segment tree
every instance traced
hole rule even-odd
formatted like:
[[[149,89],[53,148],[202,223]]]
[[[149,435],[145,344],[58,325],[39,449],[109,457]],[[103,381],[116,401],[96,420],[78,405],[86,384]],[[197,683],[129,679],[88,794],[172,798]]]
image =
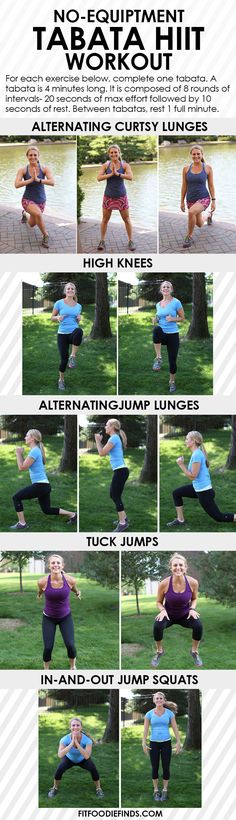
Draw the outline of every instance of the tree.
[[[60,462],[59,467],[59,472],[68,472],[66,471],[77,472],[77,416],[73,415],[71,416],[65,416],[64,421],[64,440],[62,453]]]
[[[115,417],[121,422],[122,429],[126,432],[128,449],[130,448],[144,446],[146,439],[146,416],[127,415],[118,416],[114,413]],[[103,444],[107,443],[108,437],[105,433],[105,426],[108,419],[108,414],[104,415],[96,416],[89,416],[87,427],[80,429],[80,440],[83,441],[87,439],[93,439],[96,432],[103,431]]]
[[[115,588],[119,585],[119,554],[113,551],[108,553],[106,552],[84,552],[84,560],[82,569],[83,575],[96,581],[103,586]]]
[[[44,557],[42,552],[38,551],[29,551],[25,552],[19,551],[15,552],[11,551],[1,551],[1,559],[0,563],[7,562],[10,566],[17,567],[19,572],[20,592],[23,593],[23,583],[22,576],[23,568],[29,563],[29,558],[33,556],[35,558],[40,558]]]
[[[192,281],[193,273],[173,273],[165,275],[164,273],[150,273],[150,271],[142,271],[141,274],[137,273],[138,278],[140,278],[140,283],[138,287],[138,291],[140,296],[154,304],[161,299],[161,296],[159,290],[161,282],[168,277],[173,285],[174,291],[174,295],[181,299],[181,302],[186,303],[190,303],[192,300]]]
[[[95,299],[95,312],[93,326],[89,337],[93,339],[100,338],[111,338],[112,334],[110,325],[109,310],[108,281],[107,274],[106,272],[96,272]]]
[[[44,298],[49,300],[53,304],[58,299],[62,298],[65,284],[69,281],[71,281],[75,284],[77,292],[78,302],[82,304],[82,306],[86,304],[94,304],[95,300],[95,273],[91,271],[87,271],[83,273],[67,272],[59,274],[57,273],[47,273],[42,275],[43,283],[42,281],[43,294]]]
[[[160,575],[159,564],[159,559],[156,553],[144,551],[146,552],[123,552],[122,557],[122,565],[121,574],[122,582],[129,588],[134,589],[136,598],[136,602],[137,614],[140,615],[140,610],[138,593],[143,586],[145,580],[150,577],[159,579]]]
[[[27,416],[23,415],[19,416],[13,415],[0,416],[0,421],[1,427],[6,430],[13,433],[21,439],[23,440],[28,429],[38,429],[43,435],[52,435],[61,432],[63,429],[63,424],[64,420],[62,416],[52,414],[48,415],[35,416],[29,415]]]
[[[201,749],[201,720],[200,697],[199,690],[188,690],[188,717],[187,730],[186,737],[184,743],[184,748],[187,750],[195,749],[197,750]]]
[[[153,696],[155,689],[150,689],[145,687],[145,689],[134,689],[133,694],[132,701],[133,711],[139,712],[144,715],[151,707]],[[165,690],[164,688],[164,693],[166,697],[166,700],[177,704],[178,709],[177,714],[177,718],[186,715],[188,706],[188,701],[187,699],[188,691],[183,689],[175,690],[177,689],[171,689]]]
[[[146,446],[143,466],[140,475],[139,479],[141,483],[146,483],[150,482],[155,483],[157,480],[157,419],[155,415],[150,415],[147,417],[146,440]]]
[[[193,273],[192,309],[192,316],[187,335],[188,339],[206,339],[210,337],[207,319],[207,303],[206,290],[205,273]]]
[[[235,470],[236,468],[236,416],[232,416],[231,422],[232,426],[231,433],[230,447],[226,463],[226,469]]]
[[[119,742],[119,691],[115,689],[111,689],[109,697],[109,709],[106,727],[102,738],[103,742]]]
[[[229,606],[235,606],[235,588],[236,566],[236,552],[219,552],[221,551],[213,552],[211,551],[207,554],[199,554],[198,571],[202,577],[200,581],[201,587],[201,591],[203,591],[207,597],[218,600],[222,604]]]

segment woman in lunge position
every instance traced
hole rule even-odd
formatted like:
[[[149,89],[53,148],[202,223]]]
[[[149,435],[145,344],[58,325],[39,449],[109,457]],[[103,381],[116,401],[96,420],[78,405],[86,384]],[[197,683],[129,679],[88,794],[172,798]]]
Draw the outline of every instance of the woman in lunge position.
[[[120,150],[118,145],[114,144],[108,150],[108,155],[109,159],[102,165],[97,178],[98,182],[102,181],[106,181],[106,185],[102,203],[103,215],[101,225],[101,236],[97,251],[105,251],[105,238],[109,220],[113,210],[118,210],[124,222],[128,238],[128,246],[129,250],[134,251],[135,247],[132,237],[132,226],[129,214],[129,204],[124,180],[132,181],[133,177],[132,171],[130,165],[122,159]]]
[[[181,751],[181,746],[179,734],[175,716],[177,709],[177,705],[167,701],[165,696],[162,692],[158,692],[153,695],[154,708],[150,709],[145,715],[144,724],[143,740],[142,744],[144,753],[147,754],[149,750],[152,769],[153,791],[154,800],[164,802],[168,796],[168,787],[170,776],[170,765],[172,749],[171,738],[169,727],[171,726],[176,739],[176,746],[175,751],[178,755]],[[163,790],[159,788],[158,782],[159,766],[160,758],[161,758],[163,773]],[[147,740],[150,728],[151,730],[150,739],[147,746]]]
[[[76,669],[76,651],[74,643],[74,627],[69,600],[71,591],[75,593],[77,599],[80,599],[81,594],[77,587],[76,579],[64,572],[64,561],[60,555],[54,554],[48,559],[49,575],[41,578],[38,582],[38,600],[44,593],[45,599],[45,604],[43,612],[42,629],[44,645],[43,659],[44,663],[44,669],[49,669],[56,631],[58,625],[69,657],[70,669]]]
[[[70,722],[70,732],[60,739],[58,751],[58,756],[61,760],[56,770],[54,777],[54,782],[53,786],[48,793],[48,798],[53,798],[57,796],[61,778],[66,771],[74,766],[89,772],[95,785],[95,793],[98,798],[104,798],[104,793],[100,784],[99,774],[95,765],[91,759],[92,745],[93,741],[89,735],[83,731],[81,718],[75,717]]]
[[[35,145],[27,149],[26,155],[28,164],[18,169],[15,181],[15,188],[20,188],[25,187],[22,199],[22,217],[21,221],[24,223],[28,222],[29,227],[34,227],[37,225],[42,235],[42,245],[47,248],[49,245],[49,235],[44,222],[43,215],[46,203],[46,195],[45,186],[54,186],[54,180],[50,168],[44,165],[41,166],[39,158],[39,150]],[[29,215],[29,219],[27,221],[27,215]]]
[[[64,286],[64,298],[60,299],[55,302],[51,318],[53,322],[58,322],[58,332],[57,337],[60,356],[59,372],[58,389],[64,391],[65,387],[64,375],[67,365],[69,369],[76,368],[76,355],[79,347],[82,341],[83,331],[78,325],[81,319],[82,306],[77,301],[76,287],[73,283],[69,282]],[[71,344],[71,354],[69,354]]]
[[[183,248],[189,248],[193,243],[193,231],[196,226],[201,228],[204,225],[203,212],[208,209],[211,202],[211,212],[207,219],[209,225],[212,221],[212,214],[215,210],[216,206],[215,191],[213,179],[213,171],[211,166],[205,163],[201,146],[195,144],[191,149],[191,162],[183,168],[181,195],[181,210],[185,213],[185,197],[188,211],[188,232],[183,243]]]
[[[164,653],[162,640],[164,630],[176,625],[192,630],[192,647],[190,652],[196,666],[201,667],[202,661],[198,653],[199,643],[202,637],[203,629],[199,614],[196,610],[198,593],[198,581],[187,574],[187,564],[186,560],[182,555],[175,553],[171,558],[169,564],[171,575],[161,581],[158,586],[157,601],[157,606],[159,610],[159,614],[155,618],[153,631],[154,639],[156,643],[156,653],[151,663],[152,667],[157,667]]]
[[[175,376],[177,369],[177,359],[179,347],[179,323],[183,322],[185,318],[182,304],[179,299],[173,296],[173,284],[165,279],[160,286],[161,299],[156,305],[156,315],[153,321],[155,326],[153,330],[153,340],[156,356],[153,365],[153,371],[160,371],[162,364],[161,345],[165,345],[167,348],[169,364],[169,392],[172,393],[176,391]]]
[[[116,419],[110,419],[106,422],[105,431],[109,436],[108,443],[102,446],[102,435],[99,433],[95,434],[95,440],[98,452],[101,457],[109,455],[111,465],[113,472],[113,476],[110,488],[110,496],[115,504],[118,515],[118,522],[114,532],[122,532],[127,529],[129,524],[122,498],[122,494],[124,487],[129,475],[129,471],[125,464],[124,457],[124,449],[127,445],[127,439],[125,434],[121,427],[120,421]]]

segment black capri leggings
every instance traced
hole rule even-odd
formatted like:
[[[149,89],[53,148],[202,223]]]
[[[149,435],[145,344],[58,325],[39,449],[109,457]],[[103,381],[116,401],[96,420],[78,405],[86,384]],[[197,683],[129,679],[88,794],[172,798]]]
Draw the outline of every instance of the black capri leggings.
[[[167,350],[169,363],[169,370],[171,374],[175,374],[177,371],[177,358],[179,347],[179,332],[171,333],[165,333],[160,326],[155,326],[153,332],[153,340],[154,344],[160,343],[163,345],[167,346]]]
[[[172,748],[171,747],[171,740],[158,742],[154,741],[150,741],[150,757],[152,768],[152,779],[157,779],[158,777],[159,766],[160,758],[161,757],[162,766],[163,770],[163,780],[170,780],[170,765]]]
[[[192,636],[193,640],[200,641],[202,637],[203,631],[203,627],[200,618],[195,619],[192,615],[190,618],[172,619],[168,620],[165,616],[161,621],[157,620],[154,621],[153,634],[155,641],[161,641],[163,637],[164,630],[174,625],[178,625],[188,629],[192,629]]]
[[[178,488],[173,491],[173,497],[176,508],[183,505],[183,497],[198,499],[202,507],[209,516],[216,521],[221,522],[234,522],[234,513],[222,513],[219,509],[217,505],[214,500],[215,496],[215,493],[213,489],[205,490],[198,492],[196,492],[194,488],[191,483],[190,485],[184,485]]]
[[[42,510],[44,514],[49,515],[59,515],[59,507],[50,507],[50,499],[51,487],[50,483],[37,482],[21,489],[13,495],[13,503],[16,511],[18,512],[23,511],[23,507],[22,500],[29,499],[38,498],[39,503]]]
[[[129,475],[129,471],[127,467],[121,467],[123,468],[113,470],[113,476],[112,481],[110,487],[110,497],[113,501],[115,505],[118,512],[124,511],[124,505],[122,499],[122,494],[124,487]]]
[[[50,661],[56,632],[56,626],[58,625],[63,638],[64,643],[67,649],[68,658],[76,658],[76,649],[74,643],[74,627],[71,613],[61,619],[58,619],[49,617],[43,613],[42,629],[44,645],[43,659],[46,663]]]
[[[57,340],[58,338],[58,346],[60,354],[61,359],[60,360],[59,368],[60,372],[65,372],[69,357],[69,349],[70,345],[80,346],[82,339],[83,335],[83,331],[81,328],[77,328],[71,334],[58,333]]]
[[[99,781],[99,774],[97,769],[91,758],[86,760],[85,759],[80,762],[76,763],[72,762],[66,755],[58,766],[54,776],[55,780],[61,780],[62,777],[65,771],[69,769],[74,766],[77,766],[90,772],[93,781]]]

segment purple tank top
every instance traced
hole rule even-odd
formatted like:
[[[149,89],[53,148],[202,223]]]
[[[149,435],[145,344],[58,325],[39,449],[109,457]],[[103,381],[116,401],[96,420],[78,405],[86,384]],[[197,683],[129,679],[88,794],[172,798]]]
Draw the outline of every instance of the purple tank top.
[[[185,580],[185,589],[182,593],[178,592],[176,593],[173,589],[172,576],[170,579],[168,589],[165,595],[165,606],[168,616],[172,619],[180,619],[185,617],[189,614],[189,610],[192,597],[192,592],[188,581],[186,576],[184,576]]]
[[[45,591],[45,601],[44,614],[52,618],[58,618],[60,619],[66,617],[70,612],[69,598],[70,594],[70,588],[63,573],[62,575],[63,581],[63,586],[60,588],[53,588],[51,584],[51,578],[49,573],[47,584]]]

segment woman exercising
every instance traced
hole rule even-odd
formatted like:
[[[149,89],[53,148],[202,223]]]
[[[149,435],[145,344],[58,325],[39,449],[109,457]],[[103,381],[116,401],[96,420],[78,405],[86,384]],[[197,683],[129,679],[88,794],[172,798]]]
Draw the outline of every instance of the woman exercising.
[[[198,593],[198,581],[187,574],[187,564],[186,559],[181,555],[176,553],[170,558],[169,565],[172,574],[161,581],[158,586],[157,601],[157,605],[159,612],[154,621],[153,635],[156,642],[156,653],[151,663],[152,667],[157,667],[164,653],[162,641],[164,630],[176,625],[186,628],[192,629],[192,648],[190,652],[196,666],[201,667],[202,661],[198,653],[199,643],[202,637],[203,629],[199,614],[196,610]]]
[[[20,168],[17,172],[15,183],[15,188],[25,187],[22,199],[22,217],[21,221],[24,223],[28,222],[29,227],[34,227],[37,225],[42,235],[42,245],[47,248],[49,247],[49,236],[42,216],[46,205],[46,197],[45,186],[54,186],[54,180],[51,171],[48,166],[41,166],[39,159],[39,150],[35,145],[27,150],[26,155],[28,160],[28,164]],[[30,215],[28,221],[26,214]]]
[[[215,191],[213,179],[213,171],[211,166],[205,163],[201,146],[195,144],[190,151],[192,162],[183,168],[181,195],[181,210],[185,213],[185,196],[188,210],[188,232],[183,243],[183,248],[189,248],[193,243],[193,233],[195,226],[202,227],[204,223],[203,212],[208,208],[211,202],[211,214],[207,217],[208,224],[212,224],[212,214],[215,210],[216,206]]]
[[[173,491],[173,497],[176,508],[176,518],[168,523],[167,526],[172,527],[180,527],[184,525],[183,497],[199,500],[201,506],[210,517],[219,523],[236,521],[236,514],[232,513],[222,513],[215,502],[215,493],[212,487],[211,479],[209,471],[209,464],[202,436],[198,431],[191,431],[186,435],[185,444],[190,450],[192,454],[187,468],[184,462],[184,457],[180,456],[177,460],[177,464],[191,483],[181,486]]]
[[[150,753],[150,759],[152,768],[153,792],[154,800],[162,802],[166,801],[168,794],[168,785],[170,777],[170,765],[172,749],[169,727],[172,727],[177,742],[175,749],[176,754],[180,753],[182,748],[180,741],[179,733],[174,713],[177,711],[177,704],[167,701],[165,696],[162,692],[158,692],[153,695],[153,701],[156,706],[145,714],[144,725],[143,740],[142,744],[144,753],[146,754]],[[161,758],[163,773],[163,787],[162,792],[159,788],[158,783],[159,763]],[[147,745],[147,739],[150,728],[151,730],[149,745]]]
[[[124,457],[124,450],[127,446],[127,439],[125,434],[121,427],[120,421],[116,419],[111,419],[106,422],[105,431],[109,436],[108,443],[102,446],[102,434],[95,434],[95,440],[98,452],[101,457],[109,455],[111,466],[113,470],[113,476],[110,488],[110,496],[114,503],[118,514],[118,523],[114,531],[117,532],[123,532],[128,528],[129,524],[122,499],[122,494],[124,487],[129,475],[129,471],[125,464]]]
[[[54,305],[51,320],[58,323],[58,333],[57,337],[60,356],[58,389],[65,391],[65,385],[64,376],[67,365],[70,370],[76,367],[76,355],[79,347],[82,341],[83,331],[78,325],[81,319],[82,306],[77,301],[76,286],[70,282],[64,286],[64,298],[57,300]],[[69,355],[70,344],[71,346],[71,355]]]
[[[169,392],[172,393],[176,391],[175,376],[177,369],[177,359],[179,347],[179,331],[178,324],[184,321],[185,318],[182,304],[179,299],[173,296],[173,284],[165,279],[160,286],[160,292],[162,296],[161,300],[156,305],[156,315],[153,320],[155,326],[153,332],[153,340],[156,356],[152,369],[155,371],[160,371],[162,364],[161,349],[161,345],[165,345],[167,348],[169,364]]]
[[[74,766],[77,766],[82,769],[90,772],[93,781],[95,785],[97,798],[104,798],[104,793],[100,784],[99,774],[95,765],[91,759],[92,745],[93,742],[90,736],[85,733],[82,728],[82,722],[80,718],[75,717],[70,722],[70,732],[60,739],[58,751],[58,757],[62,760],[58,766],[54,776],[54,782],[53,786],[48,793],[48,797],[52,798],[57,796],[61,778],[66,771]]]
[[[44,663],[44,669],[49,669],[57,625],[59,626],[69,659],[70,665],[70,669],[76,669],[76,651],[74,643],[74,626],[69,602],[71,590],[75,593],[77,599],[81,599],[81,594],[77,587],[76,579],[64,572],[64,562],[61,556],[54,554],[48,559],[49,575],[38,580],[38,600],[45,594],[45,604],[43,612],[42,630],[44,645],[43,659]]]
[[[18,522],[9,529],[19,531],[28,529],[25,519],[22,501],[27,499],[38,498],[39,504],[44,514],[49,515],[66,515],[68,518],[68,524],[75,524],[77,521],[77,513],[66,510],[60,507],[51,507],[50,502],[51,486],[48,480],[45,468],[45,452],[40,431],[36,429],[31,429],[26,433],[25,440],[26,444],[30,449],[28,456],[24,460],[24,447],[16,447],[16,456],[18,468],[20,472],[29,471],[32,484],[22,488],[15,493],[13,497],[13,502],[18,518]]]
[[[103,216],[101,224],[101,238],[97,250],[100,251],[105,251],[105,238],[109,220],[113,210],[118,210],[124,222],[128,238],[128,246],[129,250],[134,251],[135,247],[132,237],[132,226],[129,214],[129,204],[124,180],[128,180],[132,181],[133,177],[132,171],[130,165],[126,162],[122,160],[120,149],[118,145],[114,144],[108,150],[108,155],[109,159],[102,165],[97,178],[97,182],[106,181],[105,192],[103,198]]]

